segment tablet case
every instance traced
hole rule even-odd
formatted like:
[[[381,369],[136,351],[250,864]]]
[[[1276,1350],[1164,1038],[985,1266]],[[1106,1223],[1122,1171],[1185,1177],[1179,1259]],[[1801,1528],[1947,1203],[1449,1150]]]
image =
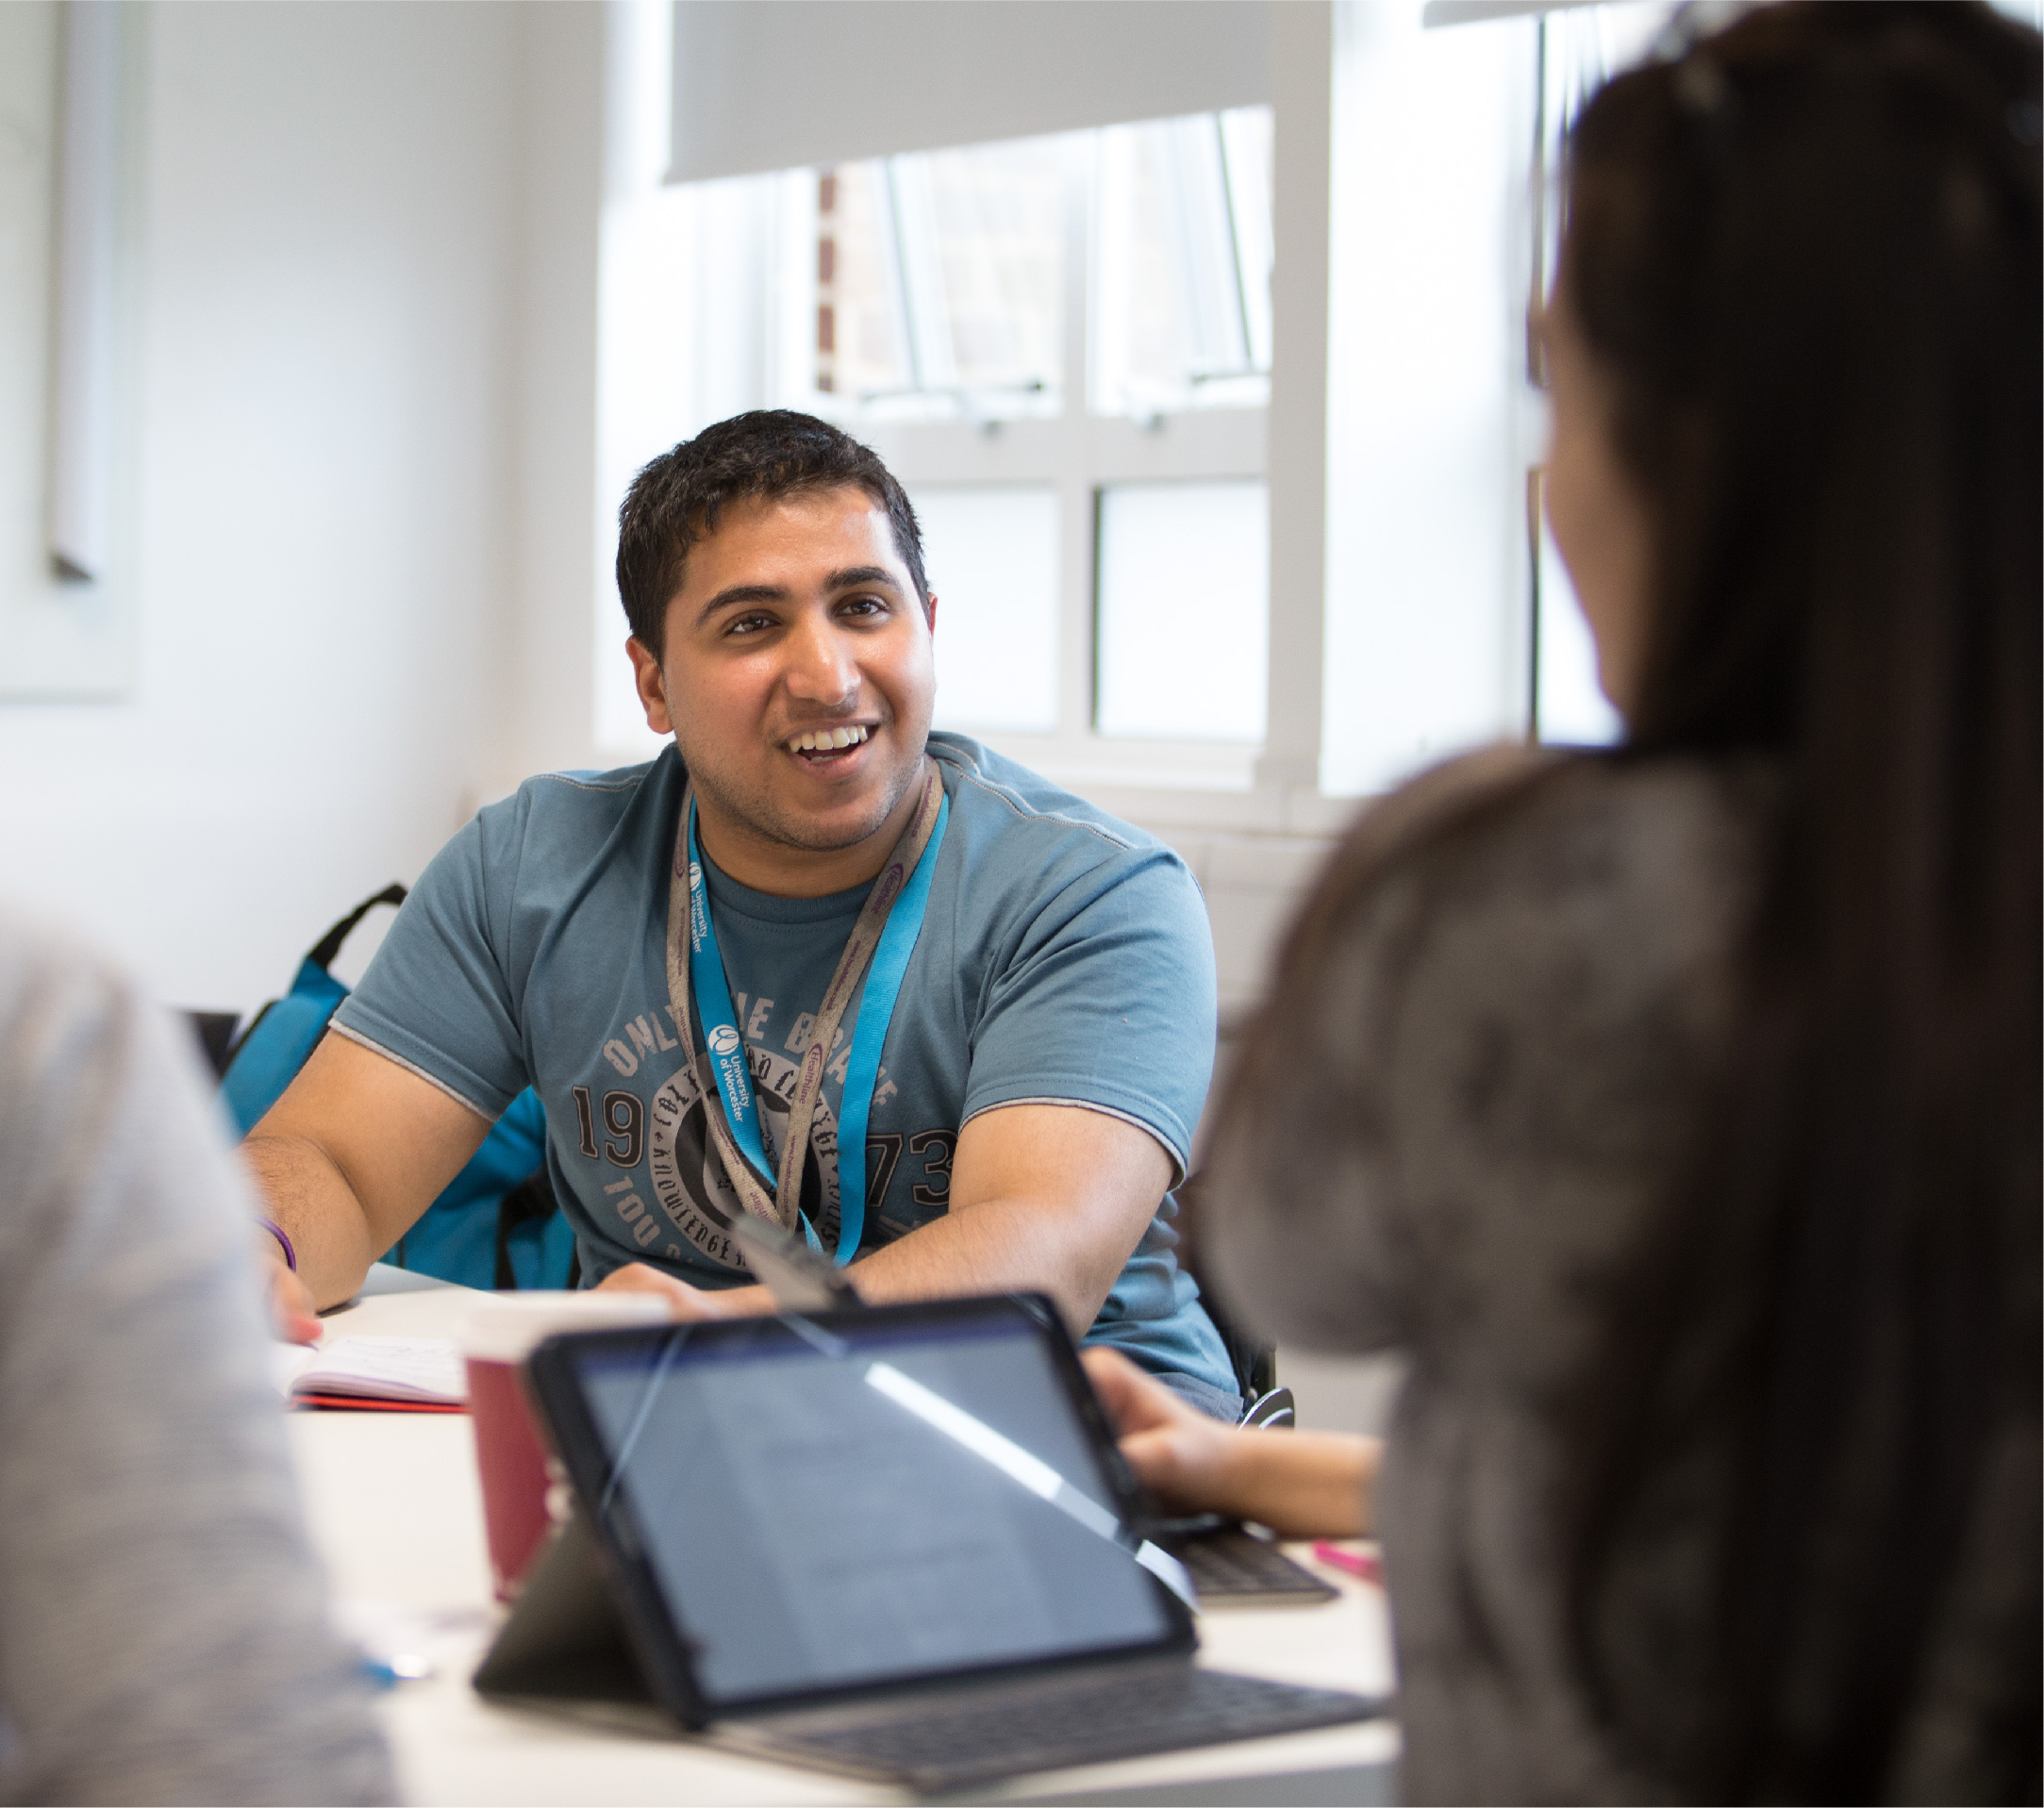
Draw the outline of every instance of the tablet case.
[[[515,1604],[472,1682],[485,1695],[540,1696],[573,1700],[650,1703],[654,1700],[630,1641],[596,1542],[579,1512],[559,1527],[529,1570]]]

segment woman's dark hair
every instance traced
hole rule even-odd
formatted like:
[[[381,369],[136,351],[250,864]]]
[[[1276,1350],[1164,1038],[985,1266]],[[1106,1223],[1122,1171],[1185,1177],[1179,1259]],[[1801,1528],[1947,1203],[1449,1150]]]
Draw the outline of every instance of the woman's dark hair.
[[[715,530],[723,510],[736,502],[769,500],[846,487],[861,489],[887,512],[898,550],[920,598],[928,601],[919,525],[907,495],[875,453],[827,422],[790,410],[756,410],[726,419],[652,460],[638,473],[621,507],[616,580],[632,633],[657,656],[662,655],[666,608],[682,585],[688,550]]]
[[[1643,1522],[1654,1467],[1703,1420],[1721,1426],[1741,1456],[1698,1640],[1706,1659],[1692,1750],[1631,1754],[1706,1799],[1870,1800],[1883,1793],[1934,1631],[1948,1613],[1999,1426],[2039,1413],[2040,863],[2044,270],[2039,257],[2039,38],[1977,4],[1785,5],[1761,9],[1679,57],[1619,75],[1590,102],[1571,133],[1561,293],[1617,394],[1617,448],[1647,500],[1656,537],[1648,638],[1625,758],[1760,755],[1784,781],[1743,970],[1742,1005],[1703,1165],[1683,1182],[1655,1247],[1612,1298],[1604,1375],[1572,1429],[1580,1481],[1570,1596],[1579,1650],[1609,1718],[1623,1684],[1598,1656],[1620,1533]],[[2039,1602],[2002,1632],[2005,1673],[1979,1680],[2006,1716],[2007,1798],[2038,1799]],[[1701,1327],[1724,1322],[1727,1298],[1743,1302],[1747,1329],[1698,1372]]]

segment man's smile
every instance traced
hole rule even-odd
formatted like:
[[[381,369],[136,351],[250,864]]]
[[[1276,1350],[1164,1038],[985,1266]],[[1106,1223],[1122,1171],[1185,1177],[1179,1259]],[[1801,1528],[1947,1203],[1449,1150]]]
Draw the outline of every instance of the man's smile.
[[[858,723],[823,726],[803,731],[781,740],[780,746],[811,770],[841,768],[851,762],[856,749],[867,743],[876,724]]]

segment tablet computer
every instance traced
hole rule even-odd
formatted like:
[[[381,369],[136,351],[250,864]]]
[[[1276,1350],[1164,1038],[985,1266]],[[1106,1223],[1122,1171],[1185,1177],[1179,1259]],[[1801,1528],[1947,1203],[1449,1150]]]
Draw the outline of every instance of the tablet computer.
[[[726,1744],[932,1790],[1059,1766],[1373,1717],[1382,1702],[1197,1668],[1188,1584],[1177,1562],[1136,1532],[1137,1494],[1059,1320],[1042,1299],[1010,1296],[589,1333],[548,1342],[531,1359],[531,1388],[573,1482],[581,1525],[547,1561],[597,1563],[648,1695],[676,1722]],[[527,1617],[563,1619],[555,1584],[537,1575],[475,1681],[487,1693],[524,1693],[544,1671]]]

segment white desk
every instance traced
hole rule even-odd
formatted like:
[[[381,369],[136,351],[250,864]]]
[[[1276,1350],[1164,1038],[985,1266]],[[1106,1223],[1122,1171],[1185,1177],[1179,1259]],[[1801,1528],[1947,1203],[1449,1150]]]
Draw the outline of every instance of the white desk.
[[[381,1720],[396,1752],[406,1798],[419,1803],[830,1802],[903,1800],[897,1792],[839,1777],[728,1754],[684,1739],[611,1733],[538,1710],[510,1709],[483,1701],[467,1681],[497,1620],[485,1558],[470,1419],[466,1416],[301,1411],[289,1418],[313,1533],[342,1606],[371,1602],[439,1617],[445,1629],[430,1647],[440,1667],[432,1680],[400,1684],[382,1699]],[[1040,1775],[975,1797],[1005,1800],[1341,1802],[1386,1801],[1398,1737],[1390,1722],[1379,1722]],[[1342,1596],[1325,1606],[1219,1610],[1201,1619],[1201,1663],[1282,1680],[1384,1693],[1391,1684],[1388,1622],[1380,1591],[1324,1569]],[[328,1335],[454,1335],[464,1292],[378,1269],[362,1300],[328,1318]]]

